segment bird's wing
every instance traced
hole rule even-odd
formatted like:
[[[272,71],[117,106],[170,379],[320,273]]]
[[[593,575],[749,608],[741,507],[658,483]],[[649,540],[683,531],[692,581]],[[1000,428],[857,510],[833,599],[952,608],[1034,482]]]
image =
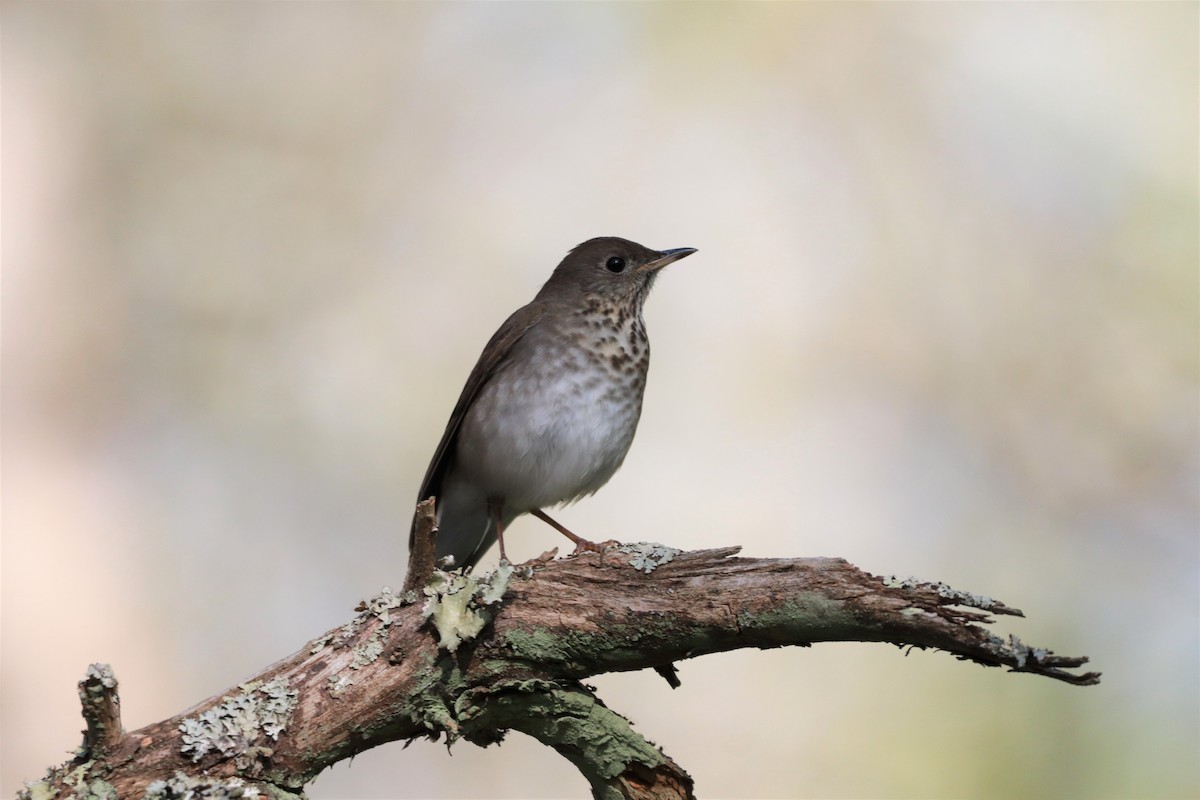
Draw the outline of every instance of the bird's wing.
[[[497,331],[486,345],[476,365],[470,374],[444,431],[421,485],[418,496],[418,502],[441,494],[441,483],[447,471],[458,432],[469,407],[482,388],[506,362],[515,345],[543,316],[545,309],[543,302],[534,301],[513,313]]]

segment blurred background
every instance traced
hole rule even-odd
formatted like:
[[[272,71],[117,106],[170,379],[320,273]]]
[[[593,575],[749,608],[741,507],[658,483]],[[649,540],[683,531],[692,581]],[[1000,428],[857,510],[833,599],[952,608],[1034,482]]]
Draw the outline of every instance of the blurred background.
[[[64,759],[81,739],[75,684],[92,660],[114,665],[130,730],[171,715],[242,680],[350,616],[358,600],[402,581],[413,495],[464,380],[492,330],[533,295],[568,248],[597,234],[701,251],[661,275],[646,310],[655,352],[639,435],[624,468],[604,491],[555,516],[592,539],[659,540],[685,549],[740,544],[750,556],[844,556],[868,571],[935,579],[1002,599],[1030,615],[996,628],[1065,654],[1088,654],[1105,682],[1090,690],[965,664],[941,653],[849,644],[719,655],[680,664],[683,687],[673,692],[652,672],[598,677],[599,694],[690,771],[702,796],[716,798],[1183,798],[1200,794],[1200,473],[1198,313],[1198,8],[1196,4],[87,4],[6,2],[3,8],[3,794]],[[514,733],[500,748],[388,745],[336,766],[311,786],[312,798],[585,797],[586,782],[554,752]],[[527,518],[514,526],[509,551],[524,559],[564,543],[549,527]]]

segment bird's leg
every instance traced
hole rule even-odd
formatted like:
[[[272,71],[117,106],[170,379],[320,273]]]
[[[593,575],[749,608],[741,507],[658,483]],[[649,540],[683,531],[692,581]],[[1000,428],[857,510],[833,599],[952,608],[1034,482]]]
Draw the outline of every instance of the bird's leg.
[[[496,531],[501,561],[506,562],[508,561],[503,542],[503,524],[502,517],[504,505],[504,500],[489,499],[488,503],[488,507],[491,518]]]
[[[573,542],[576,546],[574,554],[579,554],[580,552],[589,551],[603,553],[603,544],[598,544],[578,536],[550,517],[546,513],[539,509],[535,509],[528,512],[554,528]]]

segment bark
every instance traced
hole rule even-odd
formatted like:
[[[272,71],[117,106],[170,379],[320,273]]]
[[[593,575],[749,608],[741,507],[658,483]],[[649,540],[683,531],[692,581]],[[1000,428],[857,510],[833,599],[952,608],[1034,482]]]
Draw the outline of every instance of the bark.
[[[596,798],[690,798],[693,783],[684,770],[600,701],[581,681],[599,673],[667,666],[675,661],[744,647],[767,648],[830,641],[872,641],[943,650],[962,659],[1084,686],[1098,683],[1099,674],[1073,672],[1088,659],[1063,657],[990,632],[991,615],[1022,615],[1001,602],[915,579],[877,578],[838,558],[766,559],[737,557],[738,547],[683,553],[657,545],[627,545],[559,560],[540,560],[477,577],[434,571],[421,591],[385,592],[359,606],[355,617],[262,671],[256,678],[169,719],[127,734],[121,730],[115,680],[107,667],[95,665],[79,687],[88,729],[77,757],[29,787],[27,796],[180,797],[297,796],[318,773],[335,762],[386,742],[441,736],[484,744],[499,741],[507,730],[521,730],[555,749],[582,770]]]

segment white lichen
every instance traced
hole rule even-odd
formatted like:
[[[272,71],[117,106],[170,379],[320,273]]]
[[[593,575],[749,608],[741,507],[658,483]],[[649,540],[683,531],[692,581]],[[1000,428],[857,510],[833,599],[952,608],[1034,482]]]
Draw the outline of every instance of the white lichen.
[[[378,632],[365,641],[354,648],[353,653],[353,659],[349,667],[356,670],[372,663],[382,654],[384,647],[382,640],[378,636]]]
[[[464,642],[476,638],[493,616],[490,607],[499,604],[508,587],[514,568],[505,561],[495,570],[478,577],[461,573],[436,570],[424,588],[427,599],[423,608],[423,617],[432,622],[439,635],[439,647],[453,653]]]
[[[327,691],[335,698],[339,696],[343,690],[354,684],[354,679],[348,675],[330,675],[327,680]]]
[[[378,618],[386,625],[391,622],[390,610],[413,603],[416,599],[414,593],[410,592],[403,595],[398,595],[389,587],[385,586],[379,594],[363,604],[363,616],[373,616]]]
[[[241,685],[242,693],[225,698],[223,702],[194,717],[185,718],[179,726],[183,742],[181,752],[196,762],[210,752],[217,752],[226,757],[244,753],[255,747],[262,734],[276,741],[286,727],[298,693],[289,687],[287,678],[276,678],[265,684],[254,682]]]
[[[119,800],[116,791],[112,785],[100,778],[92,778],[92,770],[97,765],[95,761],[89,760],[79,765],[63,776],[62,780],[63,784],[72,790],[72,796],[78,800]],[[33,790],[41,788],[43,793],[39,795],[35,790],[30,792],[30,798],[55,796],[53,788],[48,784],[26,787]]]
[[[943,599],[954,605],[960,605],[983,610],[992,610],[1017,615],[1021,615],[1018,610],[1008,608],[1003,604],[988,596],[971,593],[955,589],[946,584],[940,582],[926,581],[911,577],[902,578],[892,575],[882,578],[882,582],[885,587],[904,590],[911,589],[932,589]]]
[[[683,551],[678,549],[656,543],[641,542],[624,544],[617,548],[618,552],[631,554],[630,565],[635,569],[649,574],[659,567],[671,561]]]
[[[416,594],[412,591],[397,595],[390,587],[385,586],[378,595],[361,603],[358,608],[359,616],[339,629],[340,641],[345,644],[367,625],[374,625],[367,637],[353,648],[351,661],[345,667],[355,672],[373,663],[384,653],[389,628],[393,620],[391,612],[395,609],[416,602]],[[356,683],[351,674],[330,675],[325,686],[331,696],[336,697],[348,687]],[[333,633],[316,642],[311,652],[315,654],[333,638]]]
[[[154,781],[147,786],[145,800],[240,800],[256,800],[264,796],[259,790],[246,784],[242,779],[234,777],[223,780],[217,780],[191,777],[177,771],[171,779]]]

